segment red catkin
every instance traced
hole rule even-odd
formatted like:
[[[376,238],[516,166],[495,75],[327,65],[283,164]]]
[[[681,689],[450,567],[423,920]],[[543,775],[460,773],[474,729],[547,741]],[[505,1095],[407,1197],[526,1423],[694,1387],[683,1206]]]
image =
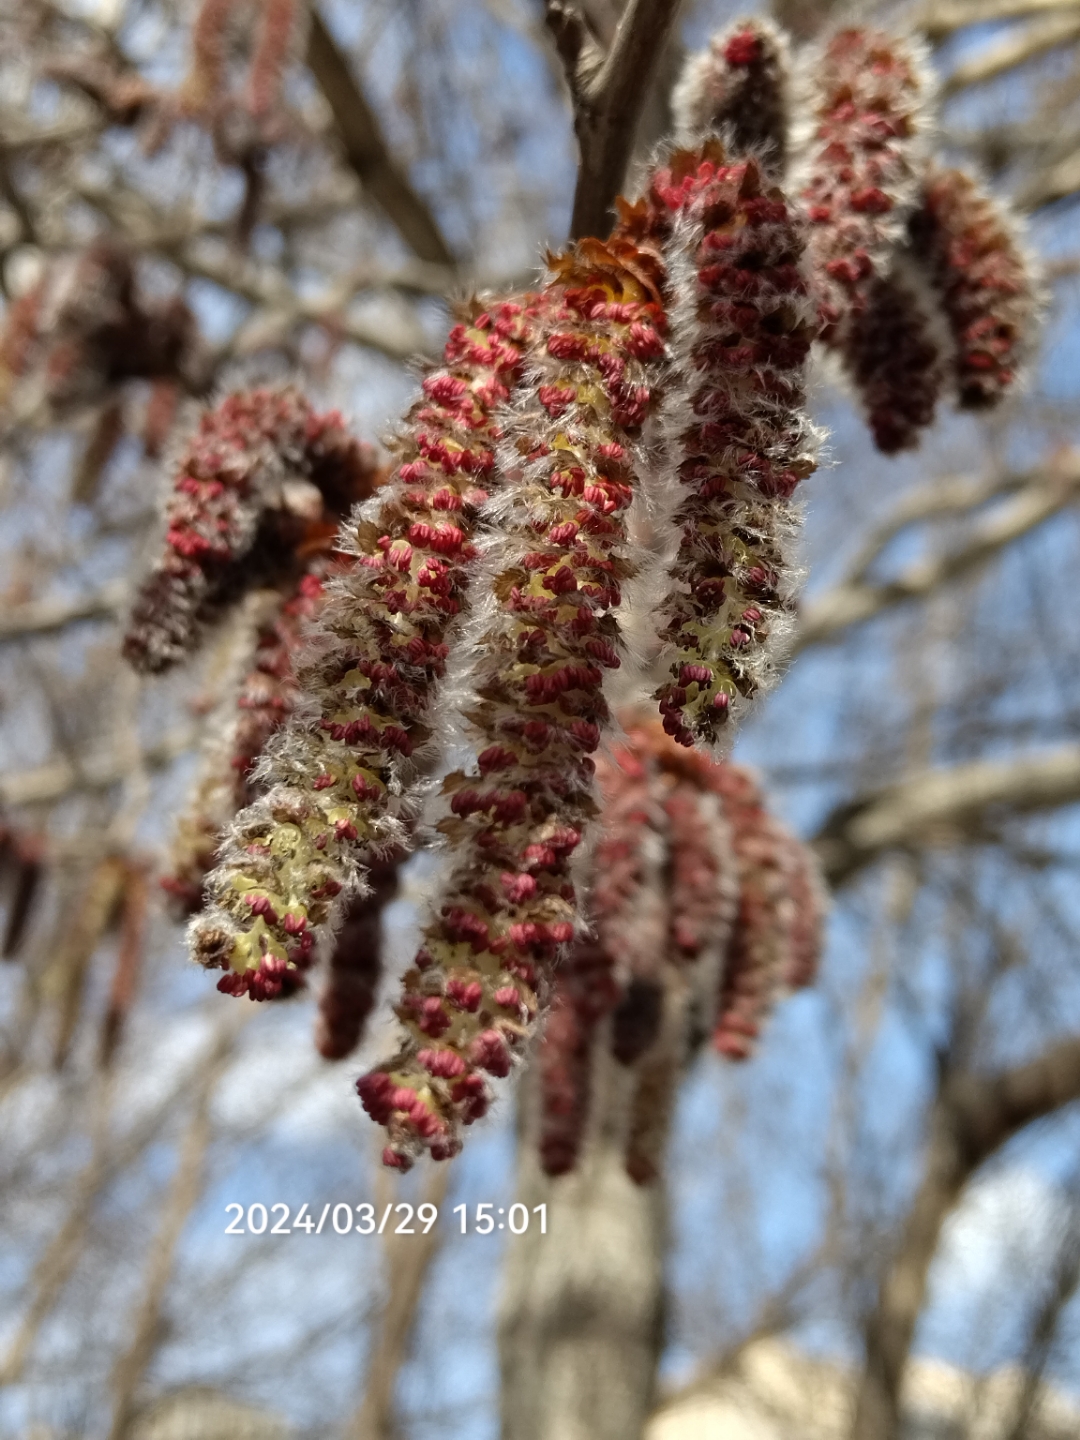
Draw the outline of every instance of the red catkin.
[[[1030,350],[1037,307],[1036,287],[1029,262],[1018,237],[1018,226],[1002,202],[989,195],[973,177],[960,170],[932,167],[924,183],[921,204],[910,222],[912,245],[940,299],[954,342],[953,373],[961,409],[986,409],[998,404],[1015,379],[1019,367]]]
[[[842,346],[848,323],[865,309],[873,279],[888,273],[892,252],[902,239],[907,219],[917,200],[925,153],[924,135],[928,88],[921,51],[915,42],[872,29],[849,27],[838,29],[805,59],[804,69],[809,135],[802,159],[798,189],[809,228],[808,249],[817,297],[822,341]]]
[[[618,633],[613,620],[623,583],[633,572],[624,523],[633,492],[631,449],[650,408],[653,372],[664,354],[658,289],[632,245],[586,241],[550,262],[546,309],[533,353],[534,379],[507,423],[502,488],[490,511],[501,529],[491,548],[486,598],[468,639],[473,657],[466,716],[476,741],[475,773],[451,775],[445,785],[448,812],[439,827],[455,844],[455,865],[430,919],[398,1012],[410,1040],[388,1073],[398,1100],[388,1111],[381,1098],[386,1082],[367,1077],[359,1088],[369,1112],[386,1117],[394,1163],[400,1167],[425,1147],[439,1159],[458,1150],[461,1127],[472,1120],[483,1072],[504,1076],[530,1034],[557,956],[575,934],[579,916],[568,864],[594,811],[592,759],[609,717],[601,686],[605,670],[618,664]],[[465,1073],[448,1082],[419,1057],[432,1040],[464,1059]],[[462,1012],[443,996],[451,979],[481,985],[486,998],[478,1012]]]
[[[750,700],[771,678],[777,643],[789,609],[794,580],[788,548],[799,517],[791,500],[800,481],[813,471],[815,432],[805,412],[806,364],[814,331],[802,261],[802,234],[779,189],[767,188],[756,160],[729,163],[715,143],[697,155],[681,151],[655,176],[652,189],[678,216],[665,250],[672,293],[673,387],[687,398],[666,413],[665,491],[677,497],[673,523],[680,535],[668,593],[659,610],[660,634],[669,644],[671,680],[657,692],[666,730],[681,744],[717,742],[743,700]]]
[[[468,573],[477,553],[474,541],[478,512],[494,479],[495,448],[502,432],[494,414],[518,383],[540,303],[536,296],[479,308],[450,332],[441,367],[430,372],[397,440],[397,467],[379,494],[342,527],[336,545],[350,559],[329,587],[296,678],[313,712],[275,734],[262,757],[269,791],[238,815],[207,887],[214,903],[191,926],[192,953],[203,963],[241,976],[270,957],[288,967],[302,963],[352,891],[363,887],[361,865],[405,839],[392,796],[415,772],[414,753],[430,736],[436,690],[445,670],[449,639],[463,611]]]

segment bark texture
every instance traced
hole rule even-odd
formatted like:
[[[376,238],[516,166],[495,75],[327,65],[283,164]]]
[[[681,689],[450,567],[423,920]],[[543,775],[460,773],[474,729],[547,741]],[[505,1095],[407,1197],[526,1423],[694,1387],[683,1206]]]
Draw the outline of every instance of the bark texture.
[[[535,1139],[536,1094],[527,1083],[522,1087],[523,1135],[517,1197],[530,1211],[529,1231],[508,1241],[500,1309],[499,1344],[502,1380],[502,1440],[639,1440],[652,1405],[663,1334],[663,1259],[666,1225],[662,1184],[636,1185],[625,1170],[625,1133],[634,1073],[598,1052],[596,1123],[573,1173],[553,1179],[542,1174]],[[547,1205],[547,1234],[541,1234],[533,1206]]]

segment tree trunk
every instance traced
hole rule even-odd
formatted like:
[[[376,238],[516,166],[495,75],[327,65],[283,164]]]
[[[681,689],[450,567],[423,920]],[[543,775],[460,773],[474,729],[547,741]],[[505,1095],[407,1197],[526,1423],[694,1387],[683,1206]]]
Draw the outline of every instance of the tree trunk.
[[[510,1239],[505,1264],[499,1326],[502,1440],[640,1440],[652,1405],[663,1334],[663,1264],[666,1224],[662,1182],[637,1186],[625,1171],[625,1123],[634,1075],[602,1053],[597,1056],[592,1130],[574,1172],[555,1179],[543,1175],[537,1156],[535,1112],[538,1095],[526,1076],[519,1101],[522,1115],[518,1197],[529,1209],[531,1220],[527,1233]],[[547,1205],[547,1234],[541,1234],[533,1206]]]

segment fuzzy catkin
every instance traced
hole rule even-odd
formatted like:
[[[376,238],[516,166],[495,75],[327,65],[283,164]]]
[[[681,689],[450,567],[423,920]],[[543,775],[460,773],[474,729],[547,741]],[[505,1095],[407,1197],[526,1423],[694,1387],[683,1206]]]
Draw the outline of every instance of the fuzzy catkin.
[[[921,203],[910,223],[912,245],[940,298],[954,340],[953,373],[961,409],[989,409],[1000,402],[1030,350],[1038,303],[1032,268],[1019,240],[1017,220],[970,175],[961,170],[932,167],[925,181]]]
[[[802,263],[803,237],[780,190],[767,188],[756,160],[728,163],[718,145],[701,157],[681,151],[654,177],[653,188],[678,215],[667,249],[674,359],[664,426],[667,438],[666,487],[680,498],[673,522],[680,534],[668,592],[657,615],[660,634],[669,646],[671,680],[657,692],[665,729],[681,744],[716,743],[742,700],[749,700],[770,680],[778,635],[786,620],[793,583],[789,541],[799,517],[791,500],[800,481],[814,470],[815,431],[805,412],[806,365],[814,330]]]
[[[476,621],[468,638],[473,657],[465,715],[477,747],[473,766],[445,781],[449,812],[438,827],[454,844],[454,869],[436,903],[398,1009],[408,1038],[401,1057],[357,1082],[365,1108],[389,1130],[385,1163],[405,1169],[421,1149],[443,1159],[460,1148],[460,1131],[488,1101],[484,1073],[505,1077],[530,1034],[557,955],[575,934],[579,916],[568,864],[594,812],[592,758],[610,718],[602,689],[604,671],[620,664],[616,615],[623,581],[635,572],[626,537],[626,515],[633,493],[633,445],[649,410],[655,371],[664,351],[659,290],[646,262],[630,244],[583,241],[549,263],[548,304],[532,357],[534,370],[508,423],[502,453],[503,483],[488,512],[494,526]]]
[[[316,1049],[326,1060],[344,1059],[361,1041],[366,1023],[374,1007],[383,970],[383,912],[398,893],[400,866],[405,856],[401,853],[371,865],[368,875],[369,894],[352,898],[348,905],[329,960],[327,977],[319,1001],[315,1035]]]
[[[260,791],[253,774],[269,739],[291,715],[302,698],[294,670],[305,627],[321,606],[330,560],[317,555],[290,593],[254,592],[248,600],[261,614],[250,637],[251,648],[247,668],[235,694],[230,696],[204,751],[202,770],[188,805],[178,823],[172,848],[170,872],[160,881],[178,915],[191,916],[202,907],[206,874],[212,869],[220,835],[241,808],[251,803]]]
[[[844,364],[865,410],[868,425],[878,450],[888,455],[919,446],[922,431],[932,423],[936,405],[945,383],[944,358],[919,291],[906,280],[904,269],[897,267],[886,277],[875,276],[866,292],[866,308],[852,319],[845,339]]]
[[[817,293],[822,341],[842,346],[848,324],[865,309],[874,277],[889,273],[891,252],[902,239],[909,214],[917,202],[925,157],[925,137],[929,82],[918,43],[873,29],[846,27],[836,31],[806,57],[803,68],[808,135],[800,168],[799,193],[809,226],[808,250]]]
[[[296,550],[321,523],[340,518],[354,502],[370,495],[379,477],[373,450],[350,436],[337,412],[318,414],[293,386],[233,392],[204,414],[177,460],[166,508],[166,530],[162,552],[137,592],[123,643],[124,655],[136,669],[150,674],[170,668],[195,648],[221,604],[260,584],[276,585],[296,573]]]
[[[362,889],[361,863],[404,841],[396,797],[414,773],[413,752],[430,738],[436,688],[445,671],[449,637],[463,609],[479,509],[494,479],[495,447],[502,433],[494,412],[516,387],[541,302],[536,296],[479,308],[450,332],[441,367],[430,372],[397,440],[397,469],[383,489],[342,527],[336,546],[349,560],[331,582],[296,676],[308,706],[270,740],[262,762],[268,793],[238,815],[207,885],[214,904],[190,927],[191,952],[201,963],[243,976],[249,969],[274,978],[308,964],[318,936],[332,930],[343,891]]]
[[[297,30],[299,0],[263,0],[246,92],[246,106],[255,117],[266,117],[280,101],[283,76]]]
[[[677,142],[690,145],[706,132],[720,133],[737,154],[753,150],[771,169],[781,172],[786,159],[789,123],[789,47],[783,32],[766,20],[755,18],[740,19],[713,37],[705,50],[688,58],[672,96],[672,111]]]
[[[806,963],[804,955],[796,962],[794,949],[796,908],[791,883],[796,871],[790,834],[767,812],[761,792],[747,773],[730,766],[719,779],[732,829],[739,874],[739,902],[721,988],[714,1038],[715,1047],[731,1060],[748,1058],[763,1022],[790,975]]]

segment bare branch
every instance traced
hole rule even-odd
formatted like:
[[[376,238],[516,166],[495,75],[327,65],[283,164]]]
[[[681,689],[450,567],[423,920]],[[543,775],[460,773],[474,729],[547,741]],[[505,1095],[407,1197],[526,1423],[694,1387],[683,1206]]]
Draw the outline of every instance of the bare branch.
[[[871,554],[868,547],[860,553],[850,577],[806,606],[789,653],[796,653],[812,645],[835,642],[848,627],[864,622],[897,605],[926,597],[938,588],[973,573],[1006,547],[1060,512],[1080,491],[1080,456],[1070,455],[1050,469],[1028,477],[1011,502],[998,508],[973,528],[963,545],[919,561],[893,580],[876,583],[861,578],[881,547],[905,526],[936,512],[929,498],[912,500],[913,511],[904,506],[880,528],[874,541],[879,547]],[[963,505],[965,493],[976,506],[1014,486],[992,481],[983,493],[974,486],[965,492],[962,483],[942,493],[940,514]]]
[[[317,8],[312,7],[306,61],[331,111],[346,154],[347,161],[367,192],[393,223],[404,240],[420,259],[452,268],[456,261],[426,203],[419,197],[391,155],[377,119]]]
[[[969,86],[986,82],[1080,36],[1080,15],[1074,13],[1063,15],[1051,15],[1036,21],[1009,35],[998,43],[979,51],[945,78],[942,84],[942,94],[948,97]]]
[[[883,1278],[878,1301],[866,1325],[867,1357],[860,1388],[850,1440],[896,1440],[900,1432],[899,1393],[914,1331],[925,1297],[928,1272],[945,1219],[972,1173],[1025,1126],[1080,1097],[1080,1036],[1056,1043],[1034,1061],[994,1075],[945,1075],[936,1101],[922,1181],[907,1217],[899,1247]]]
[[[1016,813],[1053,808],[1080,800],[1080,746],[1067,746],[1053,752],[1020,757],[1007,761],[978,761],[913,776],[838,808],[819,831],[814,843],[832,886],[839,886],[888,849],[956,843],[977,833],[979,823],[989,810],[1000,807]]]
[[[423,1285],[440,1243],[438,1226],[426,1233],[410,1237],[387,1235],[388,1293],[379,1320],[368,1366],[364,1398],[348,1432],[351,1440],[392,1440],[397,1431],[394,1425],[394,1393],[397,1376],[404,1359]],[[446,1194],[449,1176],[448,1167],[442,1166],[429,1172],[422,1202],[440,1206]]]
[[[97,591],[74,600],[44,599],[12,607],[5,613],[0,615],[0,642],[20,639],[56,632],[71,624],[87,620],[116,615],[126,602],[128,587],[125,581],[120,580],[109,583]]]
[[[1046,12],[1077,11],[1077,0],[955,0],[951,3],[940,3],[936,0],[931,0],[913,18],[913,25],[933,40],[942,40],[959,30],[971,25],[1007,20],[1025,18]]]
[[[231,1059],[231,1037],[201,1070],[196,1088],[194,1110],[180,1149],[179,1163],[166,1195],[162,1223],[152,1243],[143,1295],[137,1311],[131,1343],[115,1364],[112,1377],[113,1413],[108,1440],[126,1440],[134,1415],[137,1388],[152,1358],[159,1338],[162,1308],[182,1232],[202,1190],[206,1157],[211,1138],[210,1102],[217,1083]]]
[[[571,227],[571,237],[606,236],[611,226],[613,202],[623,184],[638,120],[655,70],[679,10],[680,0],[629,0],[607,55],[601,58],[579,6],[555,0],[547,6],[548,22],[568,70],[580,156]]]
[[[57,758],[34,768],[0,775],[0,803],[16,806],[53,802],[76,790],[106,789],[126,779],[131,773],[131,757],[111,751],[105,754],[90,754],[81,758],[77,766],[68,758]],[[195,745],[199,733],[192,727],[182,727],[170,732],[143,753],[142,762],[148,769],[163,768]]]

